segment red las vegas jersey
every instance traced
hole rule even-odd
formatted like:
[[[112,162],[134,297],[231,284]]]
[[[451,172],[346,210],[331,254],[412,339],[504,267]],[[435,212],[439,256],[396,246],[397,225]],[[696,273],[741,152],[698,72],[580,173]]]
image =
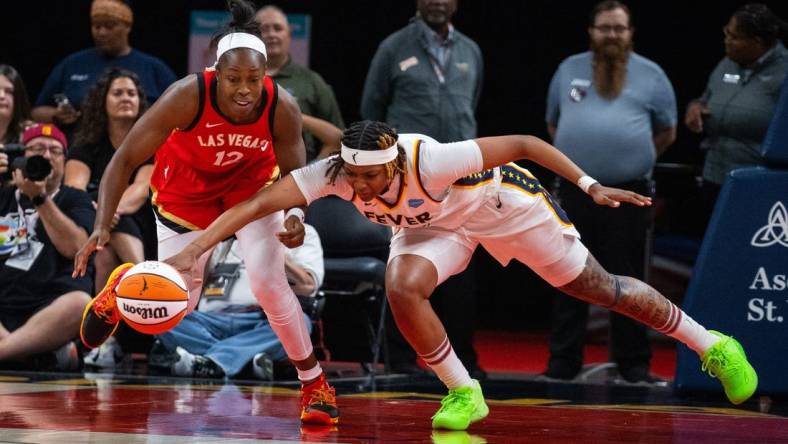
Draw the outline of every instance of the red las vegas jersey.
[[[217,84],[214,70],[207,69],[198,75],[199,96],[200,101],[198,115],[189,127],[173,131],[163,145],[157,150],[151,184],[154,192],[153,203],[160,209],[172,212],[183,204],[208,204],[223,195],[234,194],[233,204],[243,200],[274,181],[280,175],[273,147],[272,137],[273,115],[277,100],[277,86],[270,77],[265,76],[261,104],[262,113],[255,122],[244,124],[235,124],[220,113],[217,103]]]

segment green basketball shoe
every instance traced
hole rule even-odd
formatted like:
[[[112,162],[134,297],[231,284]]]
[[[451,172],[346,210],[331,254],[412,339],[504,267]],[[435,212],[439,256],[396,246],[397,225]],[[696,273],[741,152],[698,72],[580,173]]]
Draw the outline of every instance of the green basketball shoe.
[[[729,400],[734,404],[740,404],[750,398],[757,388],[758,382],[757,373],[747,360],[745,353],[740,343],[733,338],[716,331],[708,331],[721,339],[705,352],[702,357],[702,370],[719,379]]]
[[[473,380],[472,386],[465,386],[450,390],[448,395],[441,402],[441,407],[432,418],[432,428],[437,429],[464,430],[468,428],[470,424],[486,417],[489,413],[489,409],[485,402],[481,388],[477,380]]]

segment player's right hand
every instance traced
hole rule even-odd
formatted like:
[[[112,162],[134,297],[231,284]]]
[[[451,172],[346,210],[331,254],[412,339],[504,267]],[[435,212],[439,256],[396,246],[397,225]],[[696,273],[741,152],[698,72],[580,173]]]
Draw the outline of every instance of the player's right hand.
[[[102,228],[95,228],[93,232],[85,243],[76,254],[74,260],[74,269],[72,273],[72,278],[83,277],[86,273],[88,261],[91,254],[96,251],[101,250],[110,241],[110,230]]]

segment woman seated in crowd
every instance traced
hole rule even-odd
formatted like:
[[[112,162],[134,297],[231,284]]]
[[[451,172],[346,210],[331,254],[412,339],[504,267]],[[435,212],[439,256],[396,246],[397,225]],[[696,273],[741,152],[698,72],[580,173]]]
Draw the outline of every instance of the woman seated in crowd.
[[[0,183],[5,183],[11,178],[7,171],[10,159],[5,150],[5,144],[20,144],[21,136],[25,128],[33,123],[30,119],[31,106],[23,80],[15,68],[9,65],[0,64]]]

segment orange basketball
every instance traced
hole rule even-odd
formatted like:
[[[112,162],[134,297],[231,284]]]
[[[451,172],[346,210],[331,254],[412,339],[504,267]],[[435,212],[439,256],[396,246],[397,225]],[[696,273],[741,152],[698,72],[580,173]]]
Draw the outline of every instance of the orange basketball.
[[[148,334],[158,334],[166,332],[175,326],[186,314],[188,302],[188,292],[184,281],[180,274],[172,266],[156,261],[147,261],[135,265],[126,272],[116,287],[118,309],[121,316],[128,325],[140,332]]]

